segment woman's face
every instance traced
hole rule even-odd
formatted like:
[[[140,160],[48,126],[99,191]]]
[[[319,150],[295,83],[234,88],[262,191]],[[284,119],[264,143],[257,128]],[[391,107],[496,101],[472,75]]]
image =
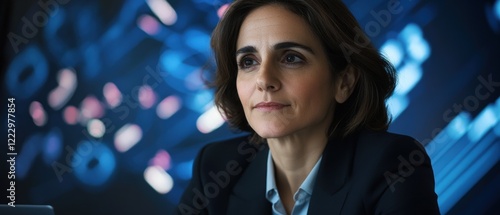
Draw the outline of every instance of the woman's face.
[[[256,9],[249,14],[242,24],[237,42],[236,58],[238,66],[237,83],[237,91],[243,107],[247,121],[257,134],[264,138],[277,138],[300,134],[308,134],[320,132],[325,133],[332,120],[335,101],[334,93],[335,89],[332,74],[329,67],[329,63],[320,41],[314,34],[305,20],[284,8],[276,5],[268,5]]]

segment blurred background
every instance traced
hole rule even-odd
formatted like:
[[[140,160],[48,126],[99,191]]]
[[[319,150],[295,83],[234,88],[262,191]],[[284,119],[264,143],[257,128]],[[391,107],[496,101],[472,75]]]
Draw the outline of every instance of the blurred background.
[[[9,151],[6,141],[0,146],[2,160],[7,160],[7,152],[16,152],[15,204],[51,204],[57,214],[170,214],[191,177],[193,159],[200,148],[208,142],[241,134],[231,130],[213,106],[213,91],[204,86],[204,79],[210,80],[213,70],[213,61],[209,45],[210,33],[231,1],[221,0],[5,0],[0,3],[0,29],[2,37],[0,61],[2,97],[0,118],[3,137],[7,137],[8,98],[15,98],[15,150]],[[441,212],[447,214],[500,214],[500,77],[500,0],[463,1],[399,0],[344,0],[372,41],[398,69],[399,85],[388,103],[393,119],[390,131],[413,136],[425,146],[433,162]],[[8,163],[2,161],[1,204],[8,203]]]

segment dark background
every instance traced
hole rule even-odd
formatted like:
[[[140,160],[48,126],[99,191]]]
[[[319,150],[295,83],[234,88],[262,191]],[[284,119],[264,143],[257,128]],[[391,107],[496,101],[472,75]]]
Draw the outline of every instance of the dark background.
[[[122,1],[72,0],[9,0],[0,2],[0,28],[3,40],[0,58],[2,101],[1,115],[3,136],[7,137],[7,98],[15,98],[16,160],[16,204],[51,204],[58,214],[170,214],[189,180],[192,162],[198,150],[208,142],[241,134],[233,132],[214,110],[212,91],[204,86],[203,79],[211,79],[211,52],[209,48],[210,33],[219,19],[217,12],[231,1],[219,0]],[[424,144],[433,162],[441,212],[451,214],[500,214],[500,92],[500,0],[483,1],[377,0],[344,0],[372,41],[398,68],[400,86],[388,103],[394,117],[389,131],[413,136]],[[8,203],[7,163],[3,161],[0,204]],[[7,144],[0,149],[2,160],[7,160]],[[168,187],[153,188],[152,179]],[[388,12],[394,3],[398,13]],[[175,12],[169,12],[169,4]]]

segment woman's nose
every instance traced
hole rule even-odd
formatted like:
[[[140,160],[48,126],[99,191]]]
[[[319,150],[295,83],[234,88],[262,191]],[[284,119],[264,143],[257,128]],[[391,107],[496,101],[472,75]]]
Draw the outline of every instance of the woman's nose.
[[[272,63],[266,62],[268,63],[262,63],[259,69],[256,82],[258,90],[261,91],[267,91],[271,92],[279,90],[281,87],[281,82],[278,76],[278,69]]]

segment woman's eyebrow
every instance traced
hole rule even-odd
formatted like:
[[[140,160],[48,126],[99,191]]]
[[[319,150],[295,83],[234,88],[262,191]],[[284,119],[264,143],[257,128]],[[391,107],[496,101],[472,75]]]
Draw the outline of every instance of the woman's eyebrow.
[[[282,43],[278,43],[273,46],[276,50],[282,49],[293,48],[298,48],[303,49],[311,53],[311,54],[315,54],[314,53],[313,49],[305,45],[300,44],[295,42],[280,42]]]
[[[303,49],[311,53],[311,54],[315,54],[312,48],[308,47],[309,46],[304,45],[294,42],[282,42],[274,45],[273,48],[276,50],[292,48],[298,48]],[[254,46],[246,46],[237,50],[235,54],[237,56],[241,54],[252,53],[258,52]]]
[[[236,54],[237,57],[240,54],[250,53],[254,53],[257,52],[256,48],[252,46],[246,46],[244,47],[243,47],[237,50],[235,54]]]

